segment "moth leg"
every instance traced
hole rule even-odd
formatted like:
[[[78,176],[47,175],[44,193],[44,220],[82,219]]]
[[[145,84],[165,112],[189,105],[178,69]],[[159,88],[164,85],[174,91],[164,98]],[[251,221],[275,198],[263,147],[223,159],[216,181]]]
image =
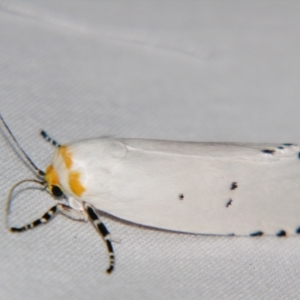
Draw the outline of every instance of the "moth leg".
[[[97,231],[99,233],[106,243],[108,253],[109,257],[109,266],[106,272],[109,274],[114,270],[115,260],[114,252],[112,244],[110,237],[110,234],[103,222],[101,220],[96,211],[94,207],[85,203],[84,204],[84,208],[87,214],[88,218]]]
[[[58,213],[60,213],[74,220],[76,220],[81,221],[86,220],[84,214],[80,211],[78,211],[72,208],[67,205],[59,203],[51,208],[45,213],[44,213],[42,217],[36,220],[31,223],[21,227],[12,227],[8,229],[13,232],[21,232],[26,231],[35,227],[39,225],[44,224],[48,222],[54,218]]]
[[[49,136],[46,132],[47,131],[42,130],[40,133],[45,140],[50,143],[54,146],[56,147],[60,147],[61,145],[56,141]]]

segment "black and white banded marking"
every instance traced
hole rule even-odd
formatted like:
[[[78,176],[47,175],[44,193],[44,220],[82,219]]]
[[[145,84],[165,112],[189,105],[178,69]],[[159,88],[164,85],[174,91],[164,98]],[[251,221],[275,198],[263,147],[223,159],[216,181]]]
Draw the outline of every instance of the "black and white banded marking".
[[[59,213],[61,213],[66,216],[76,220],[84,220],[84,218],[82,214],[69,206],[64,204],[60,203],[50,208],[47,212],[43,214],[43,216],[36,220],[24,226],[20,227],[13,227],[9,228],[10,231],[15,232],[21,232],[26,231],[30,229],[32,229],[38,226],[39,225],[44,224],[48,222],[52,219]]]
[[[275,235],[278,237],[284,237],[288,236],[288,232],[284,230],[279,230]],[[250,234],[249,235],[249,236],[254,237],[259,237],[264,235],[265,234],[261,231],[256,231],[258,232],[254,232]],[[295,232],[296,234],[300,234],[300,227],[296,228]]]
[[[107,248],[109,256],[109,268],[107,269],[107,273],[111,273],[114,270],[115,260],[114,252],[112,244],[110,238],[110,234],[103,222],[100,219],[94,207],[85,203],[84,207],[89,218],[91,222],[95,228],[102,237],[106,243]]]
[[[22,232],[33,228],[39,225],[44,224],[51,220],[55,215],[57,213],[58,209],[57,205],[55,206],[54,206],[48,211],[40,218],[31,223],[26,225],[22,227],[12,227],[11,226],[10,231],[15,232]]]
[[[295,144],[289,143],[285,143],[273,148],[269,148],[263,149],[262,148],[261,153],[271,156],[275,157],[277,156],[279,157],[288,155],[289,156],[293,155],[294,152],[300,159],[300,157],[299,146]]]
[[[20,227],[11,227],[8,229],[12,232],[23,232],[36,227],[39,225],[45,224],[51,220],[59,213],[60,213],[72,219],[80,221],[87,221],[83,213],[67,205],[59,203],[51,208],[38,219],[24,226]],[[115,261],[114,250],[110,238],[110,234],[103,222],[100,219],[95,210],[91,205],[85,204],[84,208],[85,208],[87,214],[89,219],[93,225],[105,241],[107,246],[107,248],[109,255],[109,266],[106,273],[111,273],[114,269]]]
[[[61,145],[55,140],[50,137],[46,132],[47,131],[42,130],[40,133],[45,140],[50,143],[54,146],[57,147],[61,147]]]

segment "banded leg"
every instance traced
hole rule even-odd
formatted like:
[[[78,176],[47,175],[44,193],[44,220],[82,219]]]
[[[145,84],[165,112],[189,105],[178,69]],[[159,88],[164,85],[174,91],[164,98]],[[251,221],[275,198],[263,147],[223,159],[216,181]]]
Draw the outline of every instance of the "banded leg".
[[[52,145],[56,147],[58,147],[62,146],[53,139],[43,130],[41,132],[42,137],[48,142],[52,144]]]
[[[77,220],[85,220],[84,214],[83,213],[72,208],[67,205],[59,203],[51,208],[40,218],[31,223],[21,227],[11,227],[10,230],[12,232],[21,232],[26,231],[35,227],[39,225],[44,224],[48,222],[52,219],[59,213],[61,213],[66,216],[72,219]]]
[[[109,266],[106,272],[109,274],[114,270],[115,260],[114,252],[110,237],[110,234],[103,222],[102,222],[97,214],[97,213],[93,206],[89,205],[85,203],[84,206],[86,212],[90,221],[95,228],[104,240],[106,243],[107,249],[109,256]]]

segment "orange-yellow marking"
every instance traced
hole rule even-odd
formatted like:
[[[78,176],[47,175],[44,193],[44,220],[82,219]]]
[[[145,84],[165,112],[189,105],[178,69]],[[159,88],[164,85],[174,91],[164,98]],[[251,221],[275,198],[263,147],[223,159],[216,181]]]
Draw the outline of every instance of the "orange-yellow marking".
[[[76,171],[70,171],[69,176],[69,185],[71,189],[74,194],[80,197],[85,190],[85,189],[81,183],[80,180],[80,173]]]
[[[70,151],[69,151],[67,146],[61,146],[59,149],[59,153],[62,157],[64,162],[67,169],[70,169],[72,165],[72,157]]]
[[[47,169],[46,168],[45,178],[46,182],[50,185],[58,185],[59,183],[59,179],[57,173],[53,167],[52,165],[49,165]]]

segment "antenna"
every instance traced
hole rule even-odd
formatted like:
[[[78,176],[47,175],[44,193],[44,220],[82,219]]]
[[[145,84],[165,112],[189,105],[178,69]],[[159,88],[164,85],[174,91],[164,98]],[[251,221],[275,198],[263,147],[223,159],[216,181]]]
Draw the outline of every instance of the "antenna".
[[[15,189],[20,185],[26,182],[32,182],[37,183],[41,185],[45,185],[45,183],[44,182],[33,179],[26,179],[18,182],[12,186],[7,197],[6,215],[6,225],[7,229],[10,229],[8,218],[8,217],[10,213],[10,208],[12,200],[12,195]]]
[[[21,152],[26,161],[34,168],[38,176],[43,176],[46,174],[41,170],[39,169],[26,153],[22,148],[8,126],[0,113],[0,118],[1,122],[4,126],[4,127],[14,142],[14,143],[16,146]]]

